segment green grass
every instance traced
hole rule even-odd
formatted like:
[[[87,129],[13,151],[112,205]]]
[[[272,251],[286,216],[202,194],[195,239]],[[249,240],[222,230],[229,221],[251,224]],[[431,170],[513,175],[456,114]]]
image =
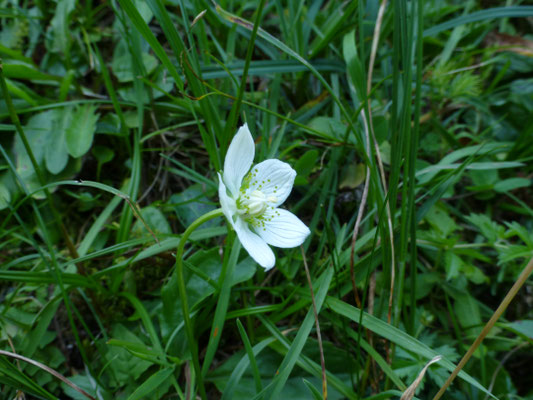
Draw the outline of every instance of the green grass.
[[[532,175],[533,79],[531,7],[522,2],[465,2],[217,1],[122,0],[102,2],[0,2],[0,56],[2,60],[0,118],[0,398],[79,399],[284,399],[398,399],[434,355],[444,357],[428,369],[415,395],[430,400],[441,390],[447,399],[533,399],[533,385],[527,372],[533,357],[533,315],[530,295],[533,246]],[[298,173],[293,190],[283,207],[298,215],[313,232],[300,248],[276,250],[276,268],[266,272],[249,256],[218,210],[218,174],[235,131],[246,121],[256,142],[255,163],[273,157],[289,163]],[[304,261],[309,267],[320,333],[317,327]],[[459,379],[445,384],[452,371]]]

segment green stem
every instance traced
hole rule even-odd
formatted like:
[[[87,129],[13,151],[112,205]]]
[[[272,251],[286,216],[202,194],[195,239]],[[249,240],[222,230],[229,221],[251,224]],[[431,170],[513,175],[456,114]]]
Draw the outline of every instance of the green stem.
[[[465,365],[489,332],[508,306],[529,276],[533,271],[533,257],[532,257],[499,306],[485,326],[482,331],[468,350],[445,383],[440,389],[433,399],[434,400],[439,400],[446,390]]]
[[[205,400],[207,398],[206,394],[201,370],[199,362],[198,351],[198,346],[194,334],[192,323],[190,317],[183,271],[183,252],[188,238],[195,229],[204,223],[210,220],[224,215],[221,208],[219,208],[203,215],[198,218],[186,229],[182,236],[178,245],[176,257],[175,272],[177,275],[178,289],[182,307],[184,322],[187,338],[191,352],[194,368],[198,382],[201,397]]]

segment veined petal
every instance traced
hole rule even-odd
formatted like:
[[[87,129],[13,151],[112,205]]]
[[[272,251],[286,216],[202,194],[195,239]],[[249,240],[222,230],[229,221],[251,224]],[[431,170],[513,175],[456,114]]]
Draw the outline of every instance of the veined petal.
[[[267,243],[274,246],[282,248],[289,248],[296,247],[303,243],[310,233],[309,229],[300,219],[290,212],[284,209],[269,209],[263,216],[264,225],[255,229],[259,236]]]
[[[250,230],[247,223],[241,218],[237,218],[236,222],[234,225],[235,230],[240,241],[243,246],[254,260],[260,265],[267,270],[275,266],[275,257],[272,250],[262,238]]]
[[[227,195],[227,189],[219,172],[218,174],[219,180],[219,198],[222,210],[224,214],[228,220],[231,225],[234,226],[233,217],[236,213],[237,209],[235,200]]]
[[[251,179],[246,190],[248,194],[258,190],[262,192],[268,198],[273,198],[267,203],[274,207],[281,205],[289,195],[293,187],[296,171],[288,164],[276,159],[270,159],[262,162],[253,167],[251,171]]]
[[[255,145],[251,134],[246,123],[245,123],[236,133],[231,142],[225,158],[223,176],[225,184],[233,196],[237,196],[244,176],[247,174],[252,164],[255,153]]]

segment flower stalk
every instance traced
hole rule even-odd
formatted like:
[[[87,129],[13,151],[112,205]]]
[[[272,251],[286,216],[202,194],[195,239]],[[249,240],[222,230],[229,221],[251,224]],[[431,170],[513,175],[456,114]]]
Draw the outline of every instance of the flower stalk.
[[[193,364],[200,393],[201,398],[204,400],[207,398],[198,356],[198,345],[195,338],[192,323],[189,314],[189,309],[183,270],[183,254],[186,242],[189,237],[194,230],[204,223],[210,220],[224,215],[222,209],[219,208],[203,215],[198,218],[186,229],[182,236],[178,245],[176,256],[175,272],[177,276],[178,290],[181,302],[185,329],[192,357]]]

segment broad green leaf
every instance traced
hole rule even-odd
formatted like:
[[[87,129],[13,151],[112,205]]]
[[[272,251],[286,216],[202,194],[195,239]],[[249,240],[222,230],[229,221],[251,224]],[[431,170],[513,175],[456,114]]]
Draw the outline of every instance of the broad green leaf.
[[[61,52],[65,54],[69,52],[70,43],[72,36],[69,30],[69,16],[76,6],[76,0],[58,0],[54,16],[51,21],[49,30],[48,31],[48,49],[52,52],[60,53]]]
[[[163,213],[156,207],[152,206],[148,206],[140,210],[141,215],[145,222],[154,234],[172,234],[171,228]],[[141,236],[148,233],[147,229],[145,225],[142,220],[137,220],[134,225],[132,229],[132,234],[137,236]]]
[[[45,151],[48,142],[48,138],[52,129],[55,111],[52,110],[33,115],[24,127],[24,131],[38,166],[42,168]],[[16,158],[15,163],[16,172],[23,181],[28,191],[33,192],[41,186],[31,161],[30,157],[27,153],[24,145],[18,133],[15,137],[13,150]],[[44,193],[42,191],[34,193],[36,198],[44,198]]]
[[[97,160],[99,164],[104,164],[109,162],[114,159],[115,153],[111,148],[105,146],[97,145],[92,148],[92,153],[95,157]]]
[[[365,181],[366,171],[365,165],[362,163],[352,163],[345,166],[340,180],[339,189],[353,189],[360,185]]]
[[[307,177],[311,172],[316,165],[316,162],[318,158],[318,151],[313,149],[314,150],[309,150],[302,155],[294,165],[294,169],[296,170],[297,174],[295,181],[295,185],[302,185],[307,183]]]
[[[337,119],[323,116],[313,118],[310,122],[308,126],[316,132],[320,132],[320,136],[325,139],[330,140],[336,142],[343,141],[345,135],[347,131],[347,127],[343,123]]]
[[[53,174],[58,174],[64,169],[67,164],[69,155],[67,149],[67,144],[66,135],[70,125],[72,122],[72,108],[67,107],[55,110],[54,110],[52,126],[46,146],[45,159],[47,169]]]
[[[74,112],[72,116],[72,122],[67,130],[66,135],[67,148],[70,155],[76,158],[80,157],[86,153],[90,149],[96,128],[96,123],[100,115],[96,113],[96,106],[88,105],[80,105]]]
[[[182,192],[171,196],[170,201],[171,205],[173,206],[177,216],[184,227],[188,226],[202,215],[215,209],[215,205],[206,196],[204,187],[200,184],[193,184]],[[205,227],[215,226],[218,221],[212,220],[202,225]]]

